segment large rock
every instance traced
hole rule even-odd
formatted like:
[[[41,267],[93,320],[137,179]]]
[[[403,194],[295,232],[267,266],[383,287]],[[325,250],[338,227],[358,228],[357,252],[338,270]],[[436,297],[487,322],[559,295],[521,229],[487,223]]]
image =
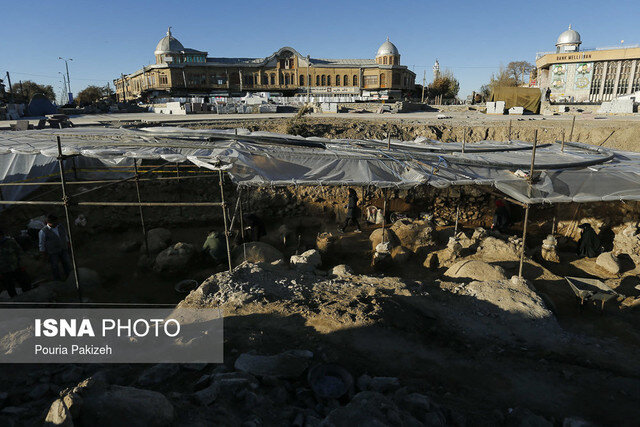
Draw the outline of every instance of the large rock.
[[[331,412],[329,414],[320,425],[324,427],[332,426],[339,427],[366,426],[407,425],[407,426],[424,425],[437,425],[435,424],[423,424],[427,420],[424,418],[427,414],[420,414],[420,418],[416,419],[406,411],[401,410],[392,400],[380,393],[372,391],[362,391],[354,396],[352,400],[345,406],[339,406]]]
[[[336,237],[331,233],[326,232],[318,235],[316,241],[316,246],[319,251],[324,254],[329,253],[334,249],[337,241]]]
[[[464,278],[481,281],[487,281],[506,280],[507,278],[504,270],[498,266],[494,266],[482,261],[476,260],[462,260],[451,266],[444,274],[446,276],[452,278]]]
[[[612,274],[620,274],[620,264],[618,258],[611,252],[605,252],[601,254],[596,258],[596,264],[608,272]]]
[[[80,420],[82,425],[101,426],[114,426],[125,425],[135,427],[156,426],[154,427],[170,426],[174,418],[174,408],[164,395],[154,391],[122,386],[112,385],[102,392],[96,393],[91,393],[87,396],[83,396],[83,402],[80,412]]]
[[[407,262],[410,258],[412,254],[412,252],[408,249],[403,246],[398,246],[394,248],[393,248],[391,252],[391,256],[393,260],[396,264],[403,264]]]
[[[71,414],[69,410],[64,403],[62,399],[56,399],[52,404],[46,416],[44,424],[46,426],[56,426],[73,427],[73,420]]]
[[[333,276],[340,277],[349,277],[353,275],[353,271],[351,267],[345,264],[341,264],[332,268],[331,273],[329,273]]]
[[[67,389],[61,397],[53,402],[45,419],[45,425],[60,425],[67,426],[80,425],[103,426],[107,427],[124,425],[136,427],[151,426],[160,427],[172,425],[174,418],[174,408],[164,395],[154,391],[122,386],[112,385],[91,378],[82,382],[72,389]]]
[[[158,254],[155,260],[153,267],[155,271],[162,272],[177,272],[186,268],[194,259],[196,254],[195,246],[188,243],[179,242],[167,248]]]
[[[171,231],[167,229],[163,228],[155,228],[148,231],[146,240],[147,240],[149,247],[149,254],[156,254],[160,252],[169,246],[171,242],[172,236]],[[146,255],[146,246],[144,242],[141,247],[141,252]]]
[[[541,256],[544,260],[557,263],[561,261],[557,252],[557,244],[558,246],[557,239],[552,235],[548,235],[542,243],[541,250]]]
[[[415,253],[422,251],[426,253],[426,251],[435,246],[434,230],[430,222],[420,221],[414,221],[407,219],[402,219],[395,222],[390,228],[398,238],[401,245]]]
[[[290,265],[299,271],[304,272],[312,272],[316,270],[322,264],[322,260],[319,251],[312,249],[305,252],[300,255],[293,255],[290,259]]]
[[[375,251],[378,244],[382,243],[383,231],[384,233],[384,241],[390,243],[390,247],[392,248],[399,245],[399,239],[391,229],[385,229],[379,228],[374,230],[369,237],[372,246],[372,250]]]
[[[269,356],[244,353],[239,356],[234,365],[235,369],[257,376],[269,376],[281,378],[297,378],[306,370],[313,356],[312,352],[301,350],[292,350],[278,354]]]
[[[283,254],[279,250],[268,244],[261,242],[250,242],[238,247],[233,251],[232,255],[235,265],[242,264],[245,260],[245,251],[246,253],[246,261],[250,263],[272,263],[283,259]]]
[[[514,260],[519,259],[520,251],[522,246],[521,243],[521,239],[515,238],[511,238],[507,241],[494,237],[487,237],[480,242],[478,249],[478,253],[482,255],[483,259],[494,260]]]

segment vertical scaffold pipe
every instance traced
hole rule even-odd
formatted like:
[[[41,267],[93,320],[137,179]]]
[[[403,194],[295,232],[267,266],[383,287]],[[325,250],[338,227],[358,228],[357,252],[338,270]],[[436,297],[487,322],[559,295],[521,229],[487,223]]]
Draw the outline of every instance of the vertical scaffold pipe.
[[[82,293],[80,285],[73,241],[71,227],[68,203],[69,205],[69,198],[66,192],[66,180],[64,174],[64,167],[63,163],[64,157],[62,151],[60,135],[57,138],[58,158],[62,193],[62,200],[65,213],[67,228],[67,234],[69,241],[70,254],[71,256],[75,283],[78,295],[79,301],[82,302]]]
[[[576,118],[576,116],[574,115],[572,120],[572,124],[570,133],[569,138],[569,142],[572,142],[573,134]]]
[[[145,252],[148,259],[150,255],[149,248],[148,235],[146,229],[143,212],[143,209],[141,203],[141,196],[139,184],[139,175],[137,163],[139,159],[134,159],[135,182],[138,204],[139,202],[139,213],[144,241],[145,247]]]
[[[526,239],[528,219],[530,206],[527,203],[525,210],[525,214],[523,230],[522,241],[522,245],[519,263],[519,267],[518,276],[521,280],[522,278],[523,267],[524,259],[524,255]]]
[[[226,245],[227,249],[228,263],[229,271],[231,274],[232,268],[232,264],[230,246],[229,237],[229,233],[227,221],[226,205],[225,202],[223,184],[223,177],[222,170],[219,170],[219,176],[221,196],[221,205],[223,214],[224,230]]]
[[[522,278],[523,265],[524,261],[524,255],[528,223],[530,205],[528,202],[525,209],[525,215],[523,227],[522,244],[520,258],[518,278]],[[534,139],[532,151],[532,156],[531,160],[530,171],[528,179],[529,183],[528,188],[528,196],[531,197],[532,193],[533,177],[535,162],[535,156],[536,152],[538,131],[537,132],[537,128],[534,133]]]

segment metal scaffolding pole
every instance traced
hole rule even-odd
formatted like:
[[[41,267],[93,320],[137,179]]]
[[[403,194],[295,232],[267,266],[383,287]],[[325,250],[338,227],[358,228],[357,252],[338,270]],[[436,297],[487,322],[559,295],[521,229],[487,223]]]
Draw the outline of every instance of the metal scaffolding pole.
[[[223,204],[219,202],[111,202],[99,201],[97,202],[76,202],[72,204],[75,206],[98,206],[121,207],[136,207],[140,206],[145,207],[219,207]],[[0,205],[4,204],[7,205],[64,205],[64,202],[60,201],[40,201],[36,200],[30,201],[10,201],[0,200]]]
[[[63,156],[60,135],[57,139],[58,154],[59,170],[61,182],[60,181],[62,192],[62,203],[64,208],[67,226],[67,234],[69,241],[70,253],[72,261],[73,270],[75,282],[79,300],[82,302],[82,294],[80,286],[74,247],[72,235],[68,203],[69,199],[66,193],[66,180],[64,176],[64,167],[63,163],[65,156]]]
[[[569,142],[572,142],[573,134],[576,118],[576,116],[574,115],[572,120],[572,124],[570,133],[569,138]]]
[[[231,274],[232,268],[232,264],[230,247],[229,236],[229,232],[227,222],[227,217],[223,185],[223,177],[222,170],[219,170],[219,174],[221,197],[221,205],[223,214],[224,228],[225,237],[227,250],[228,262],[229,271]]]
[[[456,209],[456,213],[454,231],[454,238],[455,238],[458,232],[459,224],[460,204],[462,196],[462,190],[460,190],[460,194],[457,202]]]
[[[526,240],[528,221],[529,215],[530,205],[531,204],[527,203],[525,209],[525,215],[523,229],[522,241],[522,245],[520,257],[518,277],[522,279],[522,275],[524,260],[524,255]],[[528,196],[531,197],[532,189],[536,150],[537,142],[538,130],[536,129],[534,133],[534,140],[533,144],[530,171],[528,179],[529,183],[528,188]]]
[[[139,206],[139,212],[142,230],[144,241],[146,254],[149,258],[149,248],[148,239],[141,202],[141,199],[139,183],[139,176],[137,164],[138,160],[134,158],[135,182],[136,190]]]
[[[182,188],[180,184],[180,178],[179,163],[176,163],[176,174],[178,190],[178,199],[181,203],[182,199]],[[180,216],[184,215],[183,214],[183,211],[181,206],[180,209]]]

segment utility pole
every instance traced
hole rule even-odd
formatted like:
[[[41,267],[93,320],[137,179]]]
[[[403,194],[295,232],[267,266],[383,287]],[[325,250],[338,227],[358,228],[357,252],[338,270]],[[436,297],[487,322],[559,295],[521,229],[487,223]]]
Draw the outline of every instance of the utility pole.
[[[11,103],[14,103],[14,97],[13,90],[10,78],[10,75],[8,71],[7,70],[6,74],[8,82],[10,94]]]
[[[311,66],[310,55],[307,55],[307,102],[310,102],[310,87],[311,83],[310,78],[310,68]]]
[[[64,90],[67,94],[70,91],[68,86],[65,74],[61,72],[57,72],[63,77],[64,86]],[[64,101],[63,104],[65,103]]]
[[[426,80],[426,70],[425,68],[423,75],[423,81],[422,90],[421,103],[424,103],[425,88]]]
[[[70,58],[64,58],[60,57],[57,59],[62,60],[64,60],[66,69],[67,79],[69,91],[68,94],[69,99],[69,103],[73,102],[73,96],[71,90],[69,73],[68,62],[74,60]]]
[[[123,103],[126,103],[126,98],[125,85],[125,81],[124,74],[121,73],[122,89],[123,99]]]

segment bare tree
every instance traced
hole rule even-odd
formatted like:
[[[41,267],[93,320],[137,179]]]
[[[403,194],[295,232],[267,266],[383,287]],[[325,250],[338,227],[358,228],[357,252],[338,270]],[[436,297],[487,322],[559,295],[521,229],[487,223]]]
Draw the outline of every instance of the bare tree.
[[[534,65],[526,61],[514,61],[509,63],[505,69],[509,77],[512,77],[515,81],[517,86],[526,83],[525,77],[528,77],[532,71],[536,69]]]

